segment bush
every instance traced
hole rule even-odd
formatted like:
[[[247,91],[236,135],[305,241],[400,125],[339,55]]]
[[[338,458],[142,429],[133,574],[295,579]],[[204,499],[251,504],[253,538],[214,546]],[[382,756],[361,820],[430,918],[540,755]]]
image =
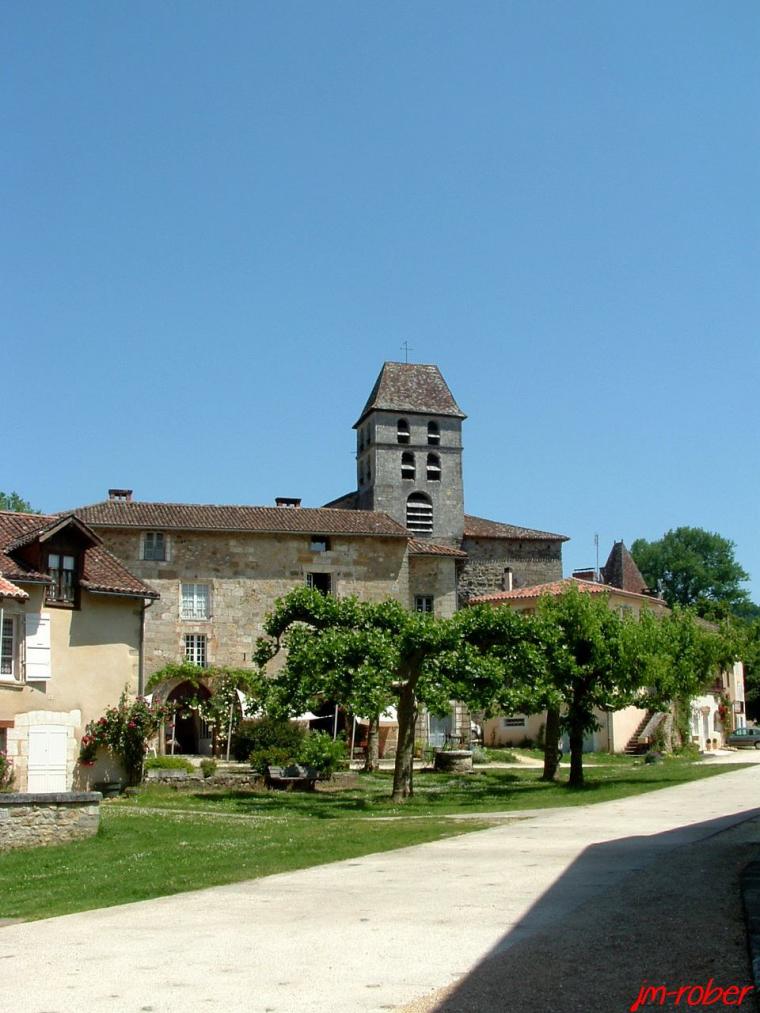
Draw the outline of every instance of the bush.
[[[194,770],[194,766],[190,761],[182,757],[167,755],[148,757],[145,762],[145,769],[148,770],[152,769],[181,770],[191,774]]]
[[[265,717],[241,722],[233,737],[231,751],[237,760],[249,760],[256,770],[264,774],[267,765],[280,765],[294,762],[298,759],[306,732],[297,723]],[[252,754],[256,754],[255,761]]]
[[[263,775],[267,774],[267,768],[271,766],[287,766],[296,762],[297,758],[293,756],[291,751],[281,747],[273,746],[269,746],[264,748],[252,751],[249,757],[249,761],[253,770]]]
[[[0,792],[9,792],[13,790],[14,776],[14,772],[13,761],[4,751],[0,750]]]
[[[208,778],[214,774],[217,768],[217,764],[216,760],[209,758],[203,758],[200,763],[200,768],[204,778]]]
[[[300,750],[299,761],[304,764],[318,770],[321,776],[328,778],[338,769],[346,769],[348,765],[348,760],[346,744],[342,739],[333,740],[332,736],[325,732],[316,731],[307,734]]]
[[[489,757],[487,751],[483,748],[477,745],[473,745],[472,750],[472,757],[473,763],[484,764],[489,762]]]
[[[130,702],[125,690],[116,706],[108,708],[103,716],[97,720],[89,722],[81,739],[79,761],[86,765],[94,763],[98,748],[106,748],[122,762],[129,785],[138,785],[142,779],[144,760],[148,742],[157,732],[160,724],[167,716],[169,709],[156,703],[150,705],[142,696]]]

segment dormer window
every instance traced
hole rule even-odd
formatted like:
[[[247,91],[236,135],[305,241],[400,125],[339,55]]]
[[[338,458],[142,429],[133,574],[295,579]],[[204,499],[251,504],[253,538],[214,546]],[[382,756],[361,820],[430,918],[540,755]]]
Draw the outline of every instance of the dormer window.
[[[440,445],[440,432],[438,424],[434,421],[428,422],[427,433],[427,439],[428,445]]]
[[[46,594],[47,601],[61,604],[74,605],[76,593],[76,560],[74,556],[50,552],[48,556],[48,572],[51,578],[51,583],[47,589]]]
[[[427,454],[426,476],[428,481],[440,481],[441,477],[441,471],[440,460],[437,454],[431,453]]]
[[[166,553],[166,538],[164,533],[159,531],[150,531],[144,533],[143,548],[143,560],[164,561],[167,559]]]
[[[404,419],[399,419],[397,426],[397,442],[400,444],[409,444],[410,440],[410,430],[408,421]]]
[[[416,473],[415,461],[414,454],[410,452],[405,452],[402,454],[401,465],[401,475],[402,479],[414,480]]]

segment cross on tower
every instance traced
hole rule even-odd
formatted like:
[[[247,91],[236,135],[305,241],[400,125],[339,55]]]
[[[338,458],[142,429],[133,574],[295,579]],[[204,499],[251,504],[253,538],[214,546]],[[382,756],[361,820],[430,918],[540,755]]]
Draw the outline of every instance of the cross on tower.
[[[408,341],[405,340],[402,344],[400,348],[404,351],[405,359],[405,364],[409,362],[408,355],[409,351],[414,349],[408,345]]]

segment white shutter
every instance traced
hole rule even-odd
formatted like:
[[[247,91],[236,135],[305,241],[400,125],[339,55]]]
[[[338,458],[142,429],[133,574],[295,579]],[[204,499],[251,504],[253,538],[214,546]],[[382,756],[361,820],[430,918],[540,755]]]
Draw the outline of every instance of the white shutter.
[[[26,613],[26,669],[25,676],[27,681],[50,680],[51,674],[50,615],[45,613]]]

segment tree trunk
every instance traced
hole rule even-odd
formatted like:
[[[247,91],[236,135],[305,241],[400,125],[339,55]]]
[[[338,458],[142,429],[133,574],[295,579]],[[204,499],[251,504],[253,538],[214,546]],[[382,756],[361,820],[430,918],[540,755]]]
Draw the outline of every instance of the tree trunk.
[[[379,717],[376,716],[371,719],[369,723],[367,739],[367,748],[364,768],[364,772],[376,772],[379,768]]]
[[[551,782],[555,780],[559,766],[560,713],[558,709],[548,709],[546,718],[544,750],[545,750],[543,772],[541,780],[547,782]]]
[[[404,683],[400,693],[398,708],[398,741],[395,762],[392,801],[400,802],[413,795],[414,732],[417,715],[417,708],[413,684]]]
[[[584,777],[582,760],[583,752],[583,726],[577,722],[573,722],[570,726],[569,734],[571,757],[571,763],[569,783],[569,787],[583,787],[584,783]]]

